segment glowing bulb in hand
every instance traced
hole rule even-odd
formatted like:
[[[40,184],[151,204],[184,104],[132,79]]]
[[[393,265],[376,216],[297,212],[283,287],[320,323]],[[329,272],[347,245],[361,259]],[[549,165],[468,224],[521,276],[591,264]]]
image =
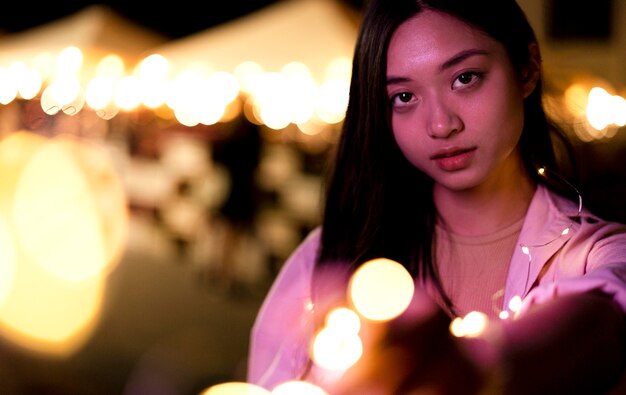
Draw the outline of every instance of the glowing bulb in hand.
[[[353,275],[350,285],[350,297],[358,312],[368,319],[376,321],[387,321],[395,318],[404,312],[409,305],[413,297],[415,286],[412,278],[408,271],[399,263],[385,258],[378,258],[364,263]]]

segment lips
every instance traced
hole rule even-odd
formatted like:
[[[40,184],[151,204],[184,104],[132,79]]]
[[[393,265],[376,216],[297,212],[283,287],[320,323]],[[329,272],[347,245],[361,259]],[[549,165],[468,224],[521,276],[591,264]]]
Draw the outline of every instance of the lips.
[[[429,159],[434,161],[437,166],[442,170],[447,171],[455,171],[463,169],[469,166],[474,156],[477,147],[465,148],[456,148],[456,147],[439,151]]]

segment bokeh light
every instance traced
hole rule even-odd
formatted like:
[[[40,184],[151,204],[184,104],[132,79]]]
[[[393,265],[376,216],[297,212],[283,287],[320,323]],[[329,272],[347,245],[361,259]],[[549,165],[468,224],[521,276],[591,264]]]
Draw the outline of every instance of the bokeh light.
[[[20,177],[15,187],[12,216],[15,224],[16,235],[31,256],[44,268],[55,275],[71,281],[80,281],[105,271],[116,262],[124,246],[127,229],[127,218],[125,194],[121,183],[105,152],[99,146],[82,143],[77,140],[57,138],[45,141],[22,168]]]
[[[409,305],[414,295],[415,285],[413,279],[407,270],[398,262],[385,258],[377,258],[363,264],[354,274],[350,282],[349,291],[351,300],[359,313],[370,320],[379,321],[391,320],[404,312]]]
[[[17,131],[0,140],[0,209],[0,247],[2,256],[0,290],[0,332],[4,338],[25,349],[55,356],[66,356],[78,350],[90,336],[99,320],[104,296],[106,275],[118,260],[125,244],[127,228],[127,217],[125,196],[106,154],[97,146],[91,146],[79,140],[62,137],[49,137],[25,131]]]
[[[307,382],[301,381],[289,381],[284,383],[280,384],[273,389],[271,393],[273,395],[329,395],[326,391],[319,387],[313,384]]]
[[[358,333],[360,329],[360,321],[358,315],[350,309],[344,308],[337,308],[330,312],[326,318],[326,324],[318,333],[315,337],[312,348],[312,358],[316,365],[328,370],[344,370],[355,364],[363,353],[363,346]]]
[[[450,332],[457,337],[478,337],[484,333],[489,323],[489,319],[487,315],[481,312],[473,311],[462,317],[456,317],[450,324]]]
[[[199,394],[202,395],[270,395],[270,391],[258,386],[251,384],[243,382],[227,382],[212,386],[206,389]]]

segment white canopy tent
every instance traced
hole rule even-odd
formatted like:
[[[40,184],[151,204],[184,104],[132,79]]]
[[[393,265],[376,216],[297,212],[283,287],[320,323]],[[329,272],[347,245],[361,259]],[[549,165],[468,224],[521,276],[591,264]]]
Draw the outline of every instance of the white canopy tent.
[[[293,62],[300,62],[308,66],[315,80],[319,82],[325,79],[327,67],[336,59],[351,59],[358,29],[358,13],[335,0],[285,0],[265,7],[253,13],[155,48],[151,52],[165,56],[170,62],[172,72],[176,73],[194,64],[202,64],[207,66],[213,71],[222,71],[233,72],[238,65],[246,61],[252,61],[261,65],[266,72],[278,71],[287,64]]]
[[[7,67],[17,61],[21,61],[30,66],[42,54],[49,54],[56,55],[66,47],[75,46],[82,50],[85,64],[88,68],[107,54],[114,54],[123,58],[127,65],[132,66],[144,56],[144,51],[168,41],[166,37],[159,33],[134,23],[118,14],[108,7],[103,5],[91,5],[74,14],[25,31],[0,36],[0,66]]]

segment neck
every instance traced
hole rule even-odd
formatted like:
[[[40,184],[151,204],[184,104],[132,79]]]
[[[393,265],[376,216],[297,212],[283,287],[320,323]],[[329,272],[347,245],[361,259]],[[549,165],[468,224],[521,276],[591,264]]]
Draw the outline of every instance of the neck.
[[[454,233],[467,236],[477,236],[489,234],[510,225],[523,217],[526,213],[535,191],[536,186],[527,174],[523,173],[514,178],[509,175],[491,180],[471,189],[463,190],[451,190],[439,185],[435,185],[433,195],[438,214],[448,230]]]

